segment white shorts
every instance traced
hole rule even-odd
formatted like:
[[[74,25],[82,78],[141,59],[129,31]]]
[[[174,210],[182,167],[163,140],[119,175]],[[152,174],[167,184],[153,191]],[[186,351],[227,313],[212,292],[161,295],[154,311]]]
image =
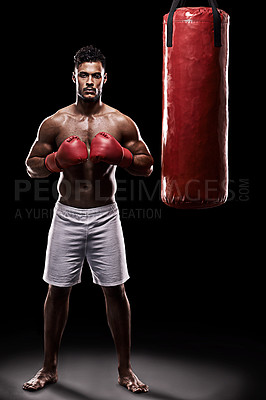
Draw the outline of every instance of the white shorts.
[[[90,267],[94,283],[103,286],[115,286],[123,283],[129,279],[127,267],[124,241],[118,208],[116,203],[94,208],[84,209],[67,206],[57,202],[54,209],[54,213],[50,229],[49,231],[43,280],[49,284],[61,287],[69,287],[81,282],[81,276],[84,259],[86,258]]]

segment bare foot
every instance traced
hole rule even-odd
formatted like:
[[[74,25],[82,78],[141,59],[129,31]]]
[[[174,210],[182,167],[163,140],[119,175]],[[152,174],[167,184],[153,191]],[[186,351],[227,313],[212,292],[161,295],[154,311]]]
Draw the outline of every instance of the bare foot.
[[[45,371],[42,367],[36,374],[33,378],[23,384],[23,388],[24,390],[33,391],[41,389],[47,384],[54,383],[56,383],[58,379],[57,372],[51,372]]]
[[[138,377],[134,374],[132,370],[130,369],[125,373],[121,373],[119,374],[118,383],[122,386],[126,387],[128,390],[134,393],[144,393],[149,391],[149,387],[138,379]]]

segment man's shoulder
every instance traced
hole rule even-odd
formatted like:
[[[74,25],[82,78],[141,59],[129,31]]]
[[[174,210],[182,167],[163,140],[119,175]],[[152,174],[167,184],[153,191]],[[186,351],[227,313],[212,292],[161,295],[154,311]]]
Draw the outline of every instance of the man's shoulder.
[[[58,110],[58,111],[44,119],[40,125],[38,132],[38,135],[48,135],[53,137],[58,134],[60,127],[62,127],[65,123],[69,117],[69,116],[74,114],[72,106],[68,106],[63,108]]]
[[[62,124],[65,120],[71,116],[74,116],[74,104],[70,105],[60,109],[50,116],[45,119],[46,122],[57,125],[62,125]]]
[[[136,125],[134,121],[128,116],[117,109],[114,108],[109,106],[105,105],[105,113],[114,123],[129,129],[131,128],[136,129]]]

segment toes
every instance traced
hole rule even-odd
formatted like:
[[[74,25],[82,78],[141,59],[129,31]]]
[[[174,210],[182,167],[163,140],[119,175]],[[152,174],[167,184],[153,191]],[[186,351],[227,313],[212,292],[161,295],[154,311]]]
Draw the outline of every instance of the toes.
[[[25,390],[27,390],[34,391],[39,389],[41,385],[34,384],[32,383],[27,382],[21,387]]]
[[[124,377],[119,376],[118,378],[118,382],[120,385],[125,387],[130,391],[134,393],[145,393],[149,391],[149,389],[148,385],[147,385],[138,379],[138,378],[135,374],[131,372],[128,376],[122,376]]]
[[[22,387],[24,388],[22,389],[26,389],[30,387],[31,385],[31,383],[29,382],[25,382]]]
[[[140,385],[145,392],[148,392],[149,390],[149,386],[145,384],[141,384],[143,385]]]
[[[43,388],[46,384],[52,383],[56,383],[57,381],[57,374],[44,372],[41,368],[33,378],[23,384],[22,388],[25,390],[34,391],[36,391]]]
[[[144,392],[145,393],[149,391],[149,387],[147,386],[141,386],[141,392]]]
[[[40,380],[35,379],[31,379],[30,381],[24,383],[22,387],[24,390],[35,391],[43,387],[44,386],[44,382]]]
[[[21,387],[25,390],[28,390],[33,391],[37,389],[37,387],[36,389],[33,385],[27,384],[25,384]]]
[[[128,389],[129,390],[134,393],[141,392],[142,390],[142,389],[134,384],[132,384],[127,387]]]
[[[148,386],[144,384],[140,385],[136,384],[132,384],[127,386],[128,390],[129,390],[134,393],[137,393],[148,392]]]
[[[149,386],[139,380],[138,380],[135,385],[136,387],[140,388],[142,392],[148,392],[149,390]]]

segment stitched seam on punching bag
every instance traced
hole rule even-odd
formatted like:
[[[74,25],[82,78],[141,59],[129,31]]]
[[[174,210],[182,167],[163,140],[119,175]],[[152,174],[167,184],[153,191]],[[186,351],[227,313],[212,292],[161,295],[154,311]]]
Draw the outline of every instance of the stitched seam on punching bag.
[[[199,21],[183,20],[173,20],[173,23],[177,22],[178,23],[185,23],[189,24],[194,23],[208,23],[213,25],[213,21]],[[228,24],[228,22],[222,22],[222,24]],[[164,22],[164,24],[167,24],[167,22]]]

